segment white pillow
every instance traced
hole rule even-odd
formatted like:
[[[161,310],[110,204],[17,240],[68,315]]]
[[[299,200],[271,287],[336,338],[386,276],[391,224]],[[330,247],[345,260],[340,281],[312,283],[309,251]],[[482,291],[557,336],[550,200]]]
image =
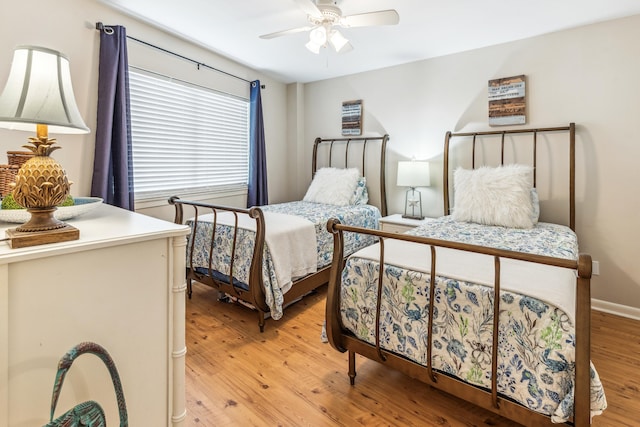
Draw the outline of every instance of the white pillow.
[[[342,206],[350,205],[357,186],[360,175],[359,170],[355,168],[347,169],[332,168],[322,168],[316,171],[315,175],[303,199],[304,201]]]
[[[533,212],[532,193],[532,170],[530,166],[514,164],[496,167],[497,168],[483,167],[473,170],[458,168],[454,173],[454,186],[455,192],[453,216],[454,220],[515,228],[532,228],[534,224],[532,220]]]

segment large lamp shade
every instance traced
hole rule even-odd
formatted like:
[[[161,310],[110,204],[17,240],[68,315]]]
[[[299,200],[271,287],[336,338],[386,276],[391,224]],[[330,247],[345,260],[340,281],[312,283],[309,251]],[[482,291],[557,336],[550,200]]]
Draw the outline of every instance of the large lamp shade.
[[[88,133],[89,129],[85,124],[76,105],[71,80],[69,62],[67,57],[60,52],[42,47],[28,46],[20,46],[15,49],[10,73],[4,90],[0,96],[0,127],[33,132],[38,124],[47,125],[50,133],[76,134]]]
[[[399,186],[416,188],[414,187],[426,187],[430,186],[430,174],[429,163],[425,161],[398,161],[397,185]]]

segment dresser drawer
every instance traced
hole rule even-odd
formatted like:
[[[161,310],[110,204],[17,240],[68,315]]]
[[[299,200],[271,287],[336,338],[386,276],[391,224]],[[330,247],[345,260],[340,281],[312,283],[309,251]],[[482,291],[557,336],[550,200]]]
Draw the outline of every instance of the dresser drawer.
[[[404,233],[427,222],[432,220],[432,218],[424,217],[426,218],[420,219],[404,218],[401,214],[393,214],[388,216],[380,218],[379,222],[381,230],[386,232],[399,233],[399,234]]]
[[[386,232],[399,233],[397,234],[403,233],[412,229],[416,227],[412,225],[404,225],[388,223],[381,222],[381,230]]]

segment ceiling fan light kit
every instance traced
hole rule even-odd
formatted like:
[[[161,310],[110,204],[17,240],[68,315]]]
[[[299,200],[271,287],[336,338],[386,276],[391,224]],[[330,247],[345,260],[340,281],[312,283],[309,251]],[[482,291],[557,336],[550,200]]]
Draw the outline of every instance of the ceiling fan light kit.
[[[337,52],[341,52],[351,46],[346,38],[337,30],[331,30],[330,40],[329,38],[331,44]]]
[[[296,0],[301,9],[307,13],[307,19],[311,26],[305,26],[263,35],[259,38],[268,39],[305,31],[309,31],[309,40],[305,45],[307,49],[316,54],[320,54],[320,49],[330,44],[338,53],[346,53],[354,48],[340,31],[333,27],[337,26],[347,28],[384,25],[396,25],[399,21],[399,14],[394,10],[387,10],[363,13],[347,16],[342,16],[342,11],[337,5],[337,0]]]
[[[336,29],[327,29],[327,25],[323,25],[317,27],[310,31],[309,38],[309,42],[305,45],[307,49],[316,54],[319,54],[321,48],[326,46],[328,41],[337,53],[343,53],[352,49],[352,47],[347,39]]]
[[[319,54],[320,48],[326,45],[327,41],[327,29],[323,26],[318,26],[310,31],[309,36],[309,42],[305,45],[307,49],[316,54]]]

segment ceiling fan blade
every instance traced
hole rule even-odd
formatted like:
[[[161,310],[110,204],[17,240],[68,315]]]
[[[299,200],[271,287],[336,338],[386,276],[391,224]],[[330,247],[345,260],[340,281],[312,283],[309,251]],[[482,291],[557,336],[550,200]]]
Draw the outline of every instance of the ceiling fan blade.
[[[293,34],[310,30],[314,28],[315,27],[309,26],[305,26],[303,27],[295,28],[276,32],[262,35],[258,37],[264,39],[270,39],[282,36]]]
[[[390,25],[396,25],[399,21],[399,16],[396,10],[384,10],[382,11],[371,12],[346,16],[341,19],[340,24],[345,27],[360,27],[367,26]]]
[[[316,5],[314,1],[310,0],[294,0],[298,5],[305,13],[309,15],[317,18],[322,19],[323,15]]]

